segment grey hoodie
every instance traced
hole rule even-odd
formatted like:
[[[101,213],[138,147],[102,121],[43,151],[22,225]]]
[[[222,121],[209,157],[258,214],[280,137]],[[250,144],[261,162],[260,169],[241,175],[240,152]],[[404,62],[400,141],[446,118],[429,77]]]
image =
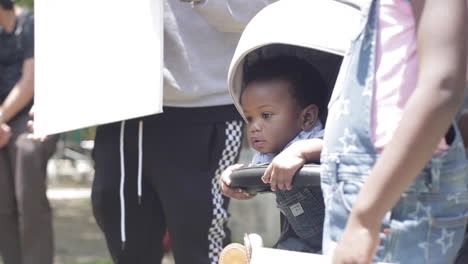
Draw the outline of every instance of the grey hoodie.
[[[270,3],[277,0],[205,0],[198,4],[191,4],[176,0],[164,0],[164,88],[164,106],[183,107],[200,107],[233,104],[227,88],[227,74],[229,65],[243,28],[257,12]]]

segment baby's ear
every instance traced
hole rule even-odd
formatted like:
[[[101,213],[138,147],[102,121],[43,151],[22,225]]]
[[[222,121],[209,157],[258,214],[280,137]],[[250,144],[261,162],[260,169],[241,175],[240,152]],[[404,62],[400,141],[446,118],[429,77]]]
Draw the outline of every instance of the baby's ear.
[[[319,111],[318,107],[314,104],[311,104],[304,108],[301,113],[302,127],[302,131],[307,131],[313,128],[314,125],[318,118]]]

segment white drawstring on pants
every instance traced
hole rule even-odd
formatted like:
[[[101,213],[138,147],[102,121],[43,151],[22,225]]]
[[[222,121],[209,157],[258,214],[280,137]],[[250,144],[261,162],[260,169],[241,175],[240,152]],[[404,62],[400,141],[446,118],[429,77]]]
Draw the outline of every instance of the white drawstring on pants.
[[[125,223],[125,197],[124,193],[125,179],[125,164],[124,147],[125,125],[125,121],[121,121],[120,138],[120,165],[121,169],[120,192],[120,196],[121,218],[121,234],[122,250],[125,249],[126,236]],[[139,121],[138,142],[138,191],[137,189],[138,197],[138,203],[141,204],[142,190],[142,173],[143,151],[143,121],[141,120]]]
[[[141,119],[139,122],[139,136],[138,140],[139,144],[138,143],[139,148],[138,151],[139,155],[138,170],[138,203],[141,204],[142,190],[142,172],[143,152],[143,122]]]
[[[125,121],[125,120],[121,122],[120,137],[120,164],[121,170],[120,191],[120,196],[121,218],[121,233],[122,251],[125,247],[126,238],[125,227],[125,199],[124,192],[125,174],[124,143]]]

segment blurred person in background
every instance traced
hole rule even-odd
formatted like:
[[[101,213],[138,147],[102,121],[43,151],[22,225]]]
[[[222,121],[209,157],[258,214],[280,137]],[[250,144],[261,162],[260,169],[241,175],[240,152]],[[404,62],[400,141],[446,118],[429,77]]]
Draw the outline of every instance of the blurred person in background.
[[[11,0],[0,0],[0,253],[5,264],[53,264],[53,238],[51,210],[46,195],[46,169],[47,161],[55,151],[56,137],[51,137],[47,140],[40,142],[29,139],[27,126],[28,118],[28,112],[32,104],[34,92],[34,16],[32,12],[18,9]]]

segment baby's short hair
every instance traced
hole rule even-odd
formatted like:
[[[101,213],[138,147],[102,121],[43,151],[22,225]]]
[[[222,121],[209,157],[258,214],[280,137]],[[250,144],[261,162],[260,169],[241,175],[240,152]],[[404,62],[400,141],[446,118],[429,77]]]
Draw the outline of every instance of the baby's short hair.
[[[268,81],[278,79],[291,82],[293,89],[292,94],[302,108],[314,103],[319,109],[319,117],[322,122],[325,121],[327,110],[327,101],[329,90],[327,85],[320,73],[313,65],[305,60],[293,55],[282,55],[280,56],[272,57],[259,60],[246,68],[244,72],[243,89],[252,82],[259,81]]]

